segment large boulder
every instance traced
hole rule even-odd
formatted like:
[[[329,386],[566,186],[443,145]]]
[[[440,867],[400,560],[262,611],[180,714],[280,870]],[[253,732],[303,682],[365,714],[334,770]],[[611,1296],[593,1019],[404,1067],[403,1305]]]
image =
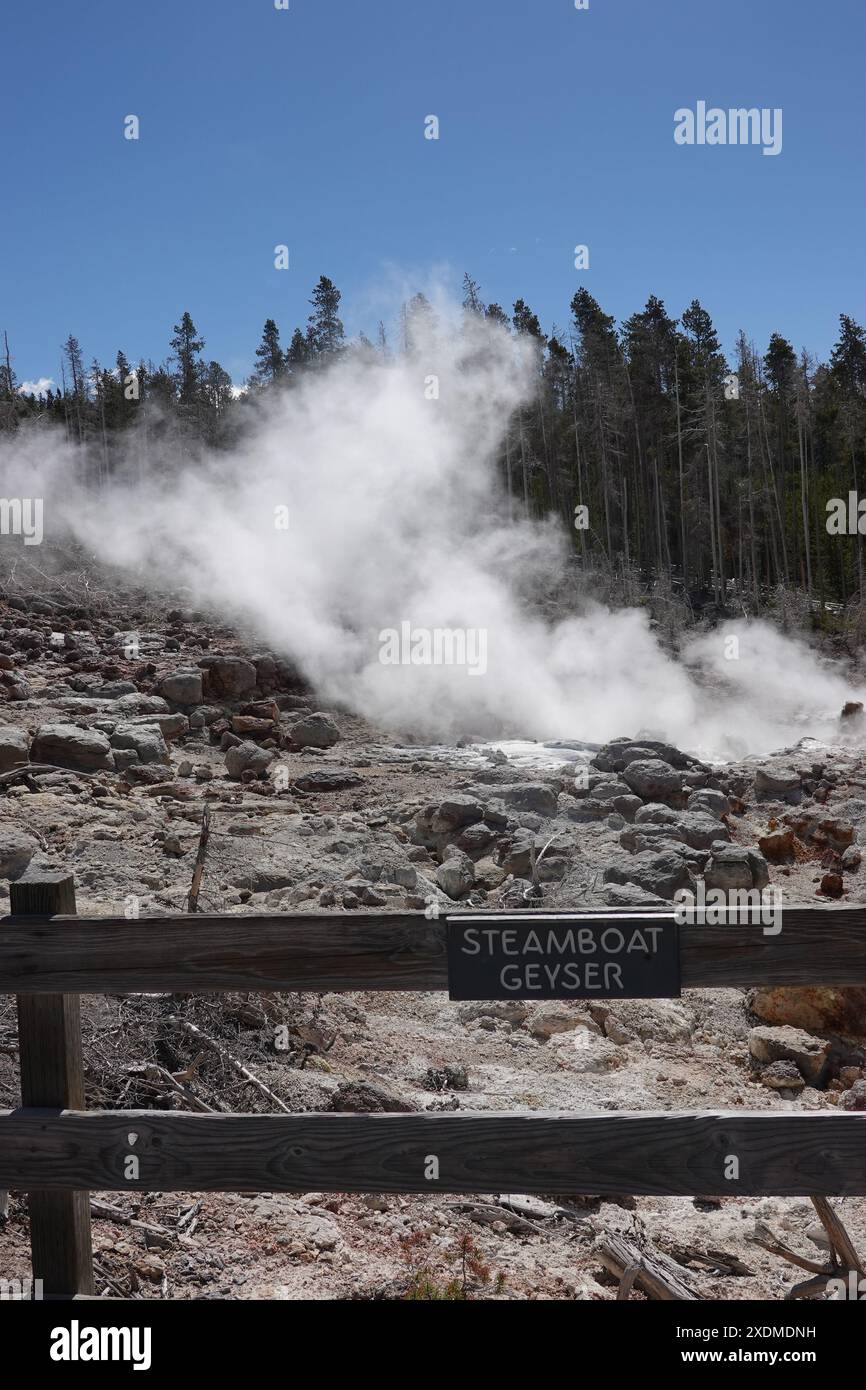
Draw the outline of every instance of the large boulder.
[[[758,849],[719,842],[712,845],[712,857],[704,872],[705,885],[707,889],[728,891],[740,889],[762,889],[769,885],[769,873],[766,859]]]
[[[453,900],[458,900],[471,890],[475,882],[474,864],[469,855],[453,849],[436,871],[436,883]]]
[[[7,824],[0,824],[0,879],[17,879],[24,873],[39,846],[37,840],[15,825]]]
[[[331,716],[323,712],[313,712],[291,726],[288,732],[293,745],[299,748],[311,747],[316,748],[328,748],[340,741],[341,735],[340,730]]]
[[[749,1036],[749,1049],[752,1057],[759,1063],[769,1064],[781,1061],[793,1062],[806,1082],[813,1086],[820,1086],[828,1074],[831,1056],[831,1044],[799,1028],[791,1026],[758,1026],[751,1030]]]
[[[677,811],[656,802],[641,807],[635,814],[635,823],[631,834],[639,834],[647,824],[666,827],[671,838],[679,840],[695,849],[710,849],[715,841],[729,840],[729,832],[726,826],[710,815],[701,811]]]
[[[160,694],[168,701],[183,706],[193,706],[201,704],[203,697],[203,678],[201,669],[176,670],[163,678],[159,687]]]
[[[8,771],[20,766],[26,765],[28,761],[29,738],[25,731],[13,726],[0,726],[0,773]]]
[[[799,773],[784,769],[771,768],[759,768],[755,775],[755,793],[758,800],[783,801],[795,805],[801,798],[801,779]]]
[[[645,801],[665,803],[682,798],[682,775],[667,763],[659,759],[650,759],[631,760],[623,771],[623,778],[633,792]]]
[[[229,776],[239,781],[244,771],[251,771],[257,774],[265,771],[275,757],[273,750],[264,749],[251,742],[242,742],[227,749],[225,756],[226,766]]]
[[[866,987],[793,986],[789,987],[759,987],[749,997],[749,1004],[753,1012],[766,1023],[778,1026],[786,1025],[809,1032],[827,1032],[866,1037]]]
[[[349,789],[362,785],[364,779],[357,774],[347,769],[336,769],[321,768],[302,774],[295,778],[292,785],[300,791],[309,792],[332,792]]]
[[[681,854],[671,849],[662,853],[644,852],[636,854],[632,859],[613,863],[604,870],[603,878],[605,883],[626,884],[635,884],[649,893],[670,901],[677,889],[692,888],[692,878],[687,861]]]
[[[521,811],[532,812],[548,817],[555,816],[557,809],[557,792],[550,787],[542,783],[520,783],[504,786],[501,790],[501,798],[508,806]]]
[[[113,767],[110,744],[107,737],[97,730],[82,728],[75,724],[43,724],[38,730],[31,749],[31,760],[35,763],[48,763],[84,771],[109,770]]]
[[[686,805],[687,810],[700,812],[712,815],[717,819],[730,813],[730,802],[728,798],[723,792],[708,788],[702,788],[694,791],[689,795]]]
[[[201,658],[198,663],[203,672],[204,697],[236,701],[245,698],[256,686],[256,668],[252,663],[238,656],[218,654]]]
[[[127,724],[119,726],[111,736],[111,746],[117,750],[135,750],[141,763],[169,764],[170,760],[168,749],[160,728],[154,725],[138,725]]]

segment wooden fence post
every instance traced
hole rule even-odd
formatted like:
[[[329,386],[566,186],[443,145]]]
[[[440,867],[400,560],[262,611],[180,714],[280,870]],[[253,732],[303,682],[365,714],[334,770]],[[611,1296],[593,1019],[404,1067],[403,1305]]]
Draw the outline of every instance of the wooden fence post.
[[[79,995],[73,994],[29,994],[17,996],[18,1026],[22,1106],[82,1110],[85,1106]],[[41,1279],[44,1297],[94,1294],[89,1191],[35,1191],[28,1194],[33,1280]],[[16,916],[38,917],[76,914],[74,876],[63,873],[43,873],[37,878],[10,883],[11,913]]]

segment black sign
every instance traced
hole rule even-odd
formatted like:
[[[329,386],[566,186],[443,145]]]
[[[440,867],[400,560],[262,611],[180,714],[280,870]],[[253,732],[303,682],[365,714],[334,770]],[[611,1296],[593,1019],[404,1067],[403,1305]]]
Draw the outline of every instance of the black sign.
[[[535,999],[678,998],[681,992],[678,930],[671,918],[621,918],[611,915],[487,916],[462,916],[446,919],[449,993],[452,1000]]]

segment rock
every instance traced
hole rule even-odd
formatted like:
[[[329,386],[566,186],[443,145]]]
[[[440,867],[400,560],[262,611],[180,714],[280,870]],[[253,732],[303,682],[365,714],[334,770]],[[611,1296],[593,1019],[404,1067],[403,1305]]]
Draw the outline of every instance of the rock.
[[[575,1011],[563,1003],[544,1008],[530,1019],[529,1030],[533,1036],[545,1040],[556,1034],[590,1026],[592,1031],[599,1032],[597,1025],[590,1025],[586,1017]]]
[[[780,770],[775,772],[768,769],[757,769],[755,776],[755,794],[760,799],[794,801],[799,800],[801,792],[801,779],[799,773]]]
[[[692,887],[692,877],[685,859],[673,850],[661,853],[646,852],[637,854],[629,861],[612,863],[604,870],[603,878],[606,883],[636,884],[648,892],[669,901],[678,889]]]
[[[761,1025],[750,1030],[748,1042],[750,1054],[759,1063],[768,1064],[780,1061],[788,1061],[794,1063],[807,1084],[817,1087],[823,1082],[829,1072],[831,1049],[830,1043],[803,1030],[789,1025],[772,1027]]]
[[[631,761],[624,769],[623,778],[633,792],[645,801],[658,802],[667,802],[682,797],[682,778],[674,768],[659,759],[648,758]]]
[[[666,900],[653,893],[649,892],[632,883],[610,884],[604,890],[605,901],[609,906],[626,908],[664,905]]]
[[[864,706],[862,702],[847,701],[843,706],[840,715],[840,719],[844,721],[849,719],[860,720],[863,716],[864,710]]]
[[[794,1061],[786,1060],[778,1060],[763,1068],[760,1074],[761,1083],[771,1089],[799,1091],[805,1087],[805,1081]]]
[[[142,727],[157,728],[166,740],[172,739],[188,732],[190,725],[187,716],[179,713],[164,713],[154,712],[141,714],[124,721],[126,726],[138,728]]]
[[[592,759],[593,765],[601,770],[622,772],[631,762],[648,759],[660,761],[681,771],[690,770],[706,774],[710,770],[696,759],[673,746],[650,738],[637,740],[621,738],[612,741],[603,747]]]
[[[482,820],[484,812],[484,806],[472,796],[460,794],[453,794],[440,801],[429,818],[430,829],[434,835],[451,832],[459,828],[472,825]]]
[[[29,738],[25,731],[13,726],[0,726],[0,773],[8,771],[20,766],[26,765],[28,761]]]
[[[33,856],[39,848],[38,841],[17,826],[3,822],[0,826],[0,879],[17,880],[26,870]]]
[[[696,1022],[694,1013],[682,1000],[640,1000],[599,1001],[590,1004],[589,1010],[592,1017],[614,1041],[626,1041],[634,1037],[647,1041],[682,1044],[688,1042],[694,1035]]]
[[[109,740],[104,734],[92,729],[83,729],[73,724],[47,724],[39,727],[31,749],[31,760],[80,770],[111,770],[113,765]]]
[[[203,672],[203,691],[204,697],[239,701],[256,687],[256,670],[253,664],[240,657],[231,655],[210,655],[200,659],[198,663]]]
[[[141,763],[154,763],[167,764],[169,760],[168,749],[159,727],[153,726],[120,725],[110,739],[113,749],[132,749],[136,752]]]
[[[507,806],[523,811],[535,812],[546,817],[555,816],[557,809],[557,794],[551,787],[541,783],[518,783],[505,786],[501,789],[501,798]]]
[[[776,1025],[788,1024],[810,1032],[827,1032],[866,1036],[866,987],[826,987],[818,986],[776,987],[759,987],[749,997],[749,1004],[753,1012],[765,1022]]]
[[[726,826],[708,813],[699,811],[677,811],[658,803],[649,803],[635,813],[634,829],[622,834],[633,836],[648,824],[664,826],[671,838],[679,840],[695,849],[708,849],[717,841],[729,840],[729,832]]]
[[[115,749],[113,755],[114,767],[117,772],[125,772],[132,767],[140,764],[139,754],[132,748],[128,749]]]
[[[176,792],[179,798],[184,798],[190,789],[184,787],[184,783],[173,783],[173,770],[170,766],[157,764],[142,765],[134,764],[124,768],[124,780],[130,784],[147,788],[146,795],[167,795],[174,796]],[[116,757],[124,755],[127,750],[120,750]]]
[[[453,900],[458,900],[471,890],[475,882],[474,864],[467,854],[453,850],[436,870],[436,883]]]
[[[735,845],[720,844],[713,847],[712,856],[704,871],[706,889],[720,889],[726,892],[737,889],[761,889],[769,885],[769,873],[766,861],[758,850]]]
[[[310,792],[332,792],[352,788],[363,784],[363,779],[359,775],[346,770],[333,769],[322,769],[302,774],[294,779],[293,786],[301,791]]]
[[[264,739],[274,736],[275,728],[273,721],[248,715],[234,715],[231,719],[232,728],[235,734],[243,738]]]
[[[242,704],[238,715],[245,716],[250,716],[260,720],[266,720],[276,724],[280,721],[280,711],[275,699],[263,699]]]
[[[455,842],[458,848],[476,858],[484,855],[493,842],[498,838],[500,832],[481,822],[464,828],[458,836]]]
[[[340,730],[330,715],[322,712],[314,712],[292,725],[288,731],[288,735],[294,745],[299,748],[309,747],[320,748],[328,748],[334,746],[341,738]]]
[[[759,837],[759,847],[765,858],[773,862],[782,862],[793,858],[795,846],[795,837],[792,829],[773,831],[763,837]]]
[[[226,750],[225,759],[226,767],[230,777],[239,781],[243,772],[249,770],[258,773],[265,771],[275,757],[274,751],[260,748],[255,743],[243,742]]]
[[[476,1022],[483,1017],[506,1024],[512,1029],[516,1029],[525,1022],[529,1014],[529,1006],[522,1001],[507,1000],[503,1001],[470,1002],[460,1008],[459,1013],[460,1021],[467,1026]]]
[[[267,1228],[268,1232],[279,1232],[279,1240],[309,1251],[327,1252],[334,1250],[342,1240],[340,1229],[330,1216],[315,1209],[302,1200],[294,1200],[276,1195],[259,1195],[254,1198],[251,1206],[246,1214],[250,1220]]]
[[[842,851],[852,845],[856,837],[854,827],[847,821],[836,819],[824,819],[819,823],[817,832],[813,837],[819,844],[826,840],[835,850]]]
[[[257,684],[262,691],[269,691],[275,689],[279,682],[279,673],[277,661],[270,653],[252,655],[251,659],[255,668]]]
[[[842,869],[848,872],[854,872],[860,867],[862,860],[862,855],[860,850],[857,846],[851,845],[844,852],[842,856]]]
[[[849,1111],[866,1111],[866,1080],[858,1080],[850,1089],[843,1093],[839,1101],[839,1108]]]
[[[728,797],[720,791],[708,788],[701,788],[690,793],[686,805],[686,810],[703,812],[715,816],[717,820],[730,813],[730,803]]]
[[[201,670],[190,669],[175,671],[164,677],[159,686],[159,692],[167,701],[184,706],[195,706],[201,704],[203,697],[203,678]]]
[[[821,880],[819,891],[826,896],[834,898],[841,897],[844,891],[844,882],[842,876],[835,872],[829,872],[824,874]]]
[[[327,1107],[328,1111],[344,1113],[407,1113],[415,1111],[417,1107],[379,1086],[368,1082],[350,1081],[339,1084]]]

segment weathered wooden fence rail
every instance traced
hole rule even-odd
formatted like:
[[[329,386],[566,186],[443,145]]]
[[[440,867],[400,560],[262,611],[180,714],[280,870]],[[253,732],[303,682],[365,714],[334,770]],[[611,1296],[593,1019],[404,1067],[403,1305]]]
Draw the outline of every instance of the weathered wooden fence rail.
[[[85,1111],[78,995],[89,993],[252,991],[421,991],[447,988],[446,922],[428,920],[422,912],[164,916],[87,919],[76,916],[72,877],[58,875],[12,885],[11,915],[0,919],[0,991],[17,994],[23,1108],[0,1113],[0,1187],[29,1191],[33,1271],[49,1295],[92,1292],[89,1190],[482,1192],[491,1190],[570,1194],[735,1195],[866,1195],[866,1114],[750,1112],[551,1114],[490,1113],[237,1115]],[[866,907],[783,907],[778,932],[732,915],[726,926],[682,925],[679,938],[682,985],[688,987],[775,985],[866,986]],[[602,918],[624,929],[674,921],[672,910],[579,913],[582,923]],[[554,920],[563,914],[521,914],[521,921]]]
[[[489,1113],[222,1115],[156,1111],[50,1112],[31,1109],[0,1113],[0,1186],[18,1188],[161,1191],[331,1191],[428,1193],[520,1192],[573,1194],[724,1195],[866,1195],[866,1114],[745,1112]],[[736,1156],[740,1177],[724,1178],[730,1156]],[[135,1156],[138,1176],[129,1176],[128,1160]]]
[[[208,915],[88,918],[61,916],[41,920],[17,915],[0,918],[0,991],[19,995],[49,992],[87,993],[253,991],[433,991],[447,988],[445,921],[428,921],[422,912],[361,912],[269,915]],[[781,930],[773,936],[758,924],[684,926],[679,930],[683,987],[786,985],[866,986],[866,907],[792,907],[783,908]],[[613,918],[622,929],[674,921],[672,912],[580,912],[582,922]],[[570,914],[520,913],[521,921],[550,920]]]

